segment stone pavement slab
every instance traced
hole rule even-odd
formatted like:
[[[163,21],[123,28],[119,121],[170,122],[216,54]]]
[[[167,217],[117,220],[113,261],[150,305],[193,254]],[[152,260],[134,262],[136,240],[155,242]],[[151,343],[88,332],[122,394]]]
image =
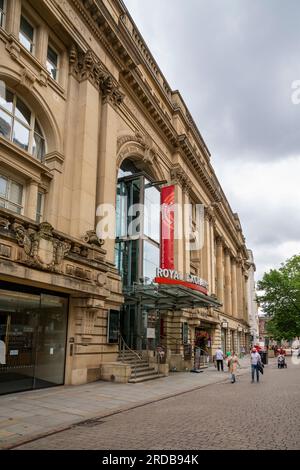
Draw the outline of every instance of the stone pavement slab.
[[[60,386],[48,389],[36,390],[0,396],[0,449],[11,448],[26,442],[67,429],[78,423],[95,417],[99,418],[157,401],[216,383],[229,381],[229,375],[226,371],[219,372],[212,366],[200,373],[182,372],[175,372],[166,377],[151,381],[134,384],[119,384],[101,381],[78,386]],[[241,367],[236,375],[250,374],[249,358],[245,358],[241,361]]]

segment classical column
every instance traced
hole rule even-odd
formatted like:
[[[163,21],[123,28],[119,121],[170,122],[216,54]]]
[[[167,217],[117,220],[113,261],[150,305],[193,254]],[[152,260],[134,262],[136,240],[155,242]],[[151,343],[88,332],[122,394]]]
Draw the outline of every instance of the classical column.
[[[214,218],[212,218],[210,222],[210,252],[211,272],[211,293],[217,294],[216,293],[217,289],[216,282],[216,262],[215,243],[215,239],[214,234],[215,230],[214,225]]]
[[[223,241],[222,237],[217,237],[217,261],[216,265],[217,273],[217,297],[219,301],[223,304],[224,304],[224,274],[223,255]],[[224,305],[223,306],[223,311],[224,309]]]
[[[37,204],[38,188],[38,182],[32,179],[27,187],[27,200],[25,208],[25,216],[35,221],[36,219]]]
[[[184,272],[186,273],[190,273],[190,262],[191,258],[190,249],[190,242],[189,238],[191,229],[191,225],[190,206],[189,208],[190,202],[188,189],[189,188],[184,186],[183,191],[183,206],[184,226],[184,230],[183,237],[184,243],[183,248],[184,246]]]
[[[107,218],[109,226],[108,228],[112,235],[115,228],[115,215],[105,209],[105,205],[115,207],[115,202],[117,182],[117,170],[116,166],[117,150],[117,116],[112,100],[105,98],[102,104],[100,130],[100,149],[98,162],[97,179],[97,202],[96,206],[98,213],[96,220],[98,223],[100,219],[100,209],[102,215]],[[103,247],[107,252],[107,259],[114,263],[114,252],[115,242],[114,238],[110,235],[106,238],[104,237],[105,242]],[[101,238],[101,230],[99,234]]]
[[[248,272],[244,271],[243,276],[243,302],[244,314],[244,318],[247,323],[249,323],[248,308],[247,296],[248,286],[248,278],[247,273]]]
[[[211,239],[210,241],[211,236],[210,231],[211,231],[210,226],[210,216],[208,212],[206,207],[205,209],[204,220],[204,245],[201,251],[202,277],[208,282],[209,286],[209,293],[213,292],[212,286],[211,265]]]
[[[77,122],[76,133],[74,133],[74,139],[76,142],[75,154],[73,156],[73,163],[74,167],[73,171],[72,192],[71,234],[76,237],[80,238],[88,231],[94,229],[95,219],[96,184],[99,130],[99,92],[95,86],[87,79],[80,83],[76,107],[73,111],[81,117]]]
[[[243,319],[243,294],[242,275],[241,260],[238,260],[237,263],[237,299],[238,299],[237,303],[238,311],[238,315],[237,315],[239,319]]]
[[[236,260],[233,256],[231,259],[231,277],[232,297],[232,315],[235,317],[237,317],[237,302],[238,304],[237,297],[237,275],[236,264]]]
[[[230,256],[230,252],[228,248],[225,248],[225,310],[227,314],[232,315],[232,305],[231,286],[231,267]]]
[[[21,0],[12,0],[6,2],[7,8],[6,17],[5,28],[7,32],[11,34],[16,38],[20,37],[19,36],[20,23],[21,11],[22,6],[21,5]]]

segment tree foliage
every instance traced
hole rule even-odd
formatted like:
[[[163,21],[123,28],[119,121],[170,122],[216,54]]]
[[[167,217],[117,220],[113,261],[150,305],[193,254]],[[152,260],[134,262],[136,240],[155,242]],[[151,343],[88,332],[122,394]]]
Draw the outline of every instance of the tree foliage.
[[[262,291],[258,298],[260,305],[269,318],[267,325],[267,331],[270,336],[277,340],[284,339],[290,340],[300,335],[300,255],[295,255],[282,264],[278,270],[272,270],[264,274],[263,278],[258,284],[259,291]]]

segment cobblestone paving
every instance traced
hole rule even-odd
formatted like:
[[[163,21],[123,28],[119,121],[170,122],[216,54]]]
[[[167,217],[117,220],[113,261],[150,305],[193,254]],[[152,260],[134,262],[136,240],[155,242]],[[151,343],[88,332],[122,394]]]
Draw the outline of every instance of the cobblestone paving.
[[[294,366],[288,361],[288,369],[278,370],[274,362],[265,367],[265,372],[259,384],[250,384],[250,375],[242,375],[235,384],[227,383],[212,384],[204,388],[124,412],[96,421],[76,426],[72,429],[20,446],[19,449],[157,449],[300,449],[300,365]]]

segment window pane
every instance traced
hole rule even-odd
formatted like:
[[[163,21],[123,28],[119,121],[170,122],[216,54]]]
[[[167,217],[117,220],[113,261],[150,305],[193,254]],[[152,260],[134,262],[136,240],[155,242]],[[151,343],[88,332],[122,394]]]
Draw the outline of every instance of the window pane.
[[[33,38],[34,30],[30,23],[22,16],[21,15],[20,31],[25,35],[26,35],[29,40],[33,41]]]
[[[49,73],[54,80],[56,80],[57,76],[57,69],[52,63],[47,60],[46,65],[46,67]]]
[[[143,278],[147,277],[149,279],[146,281],[151,281],[155,278],[156,274],[156,270],[159,266],[159,248],[156,246],[144,240],[143,266]]]
[[[7,110],[7,111],[12,112],[13,108],[13,95],[10,91],[6,89],[5,83],[0,81],[0,106]]]
[[[19,40],[28,51],[32,52],[33,48],[33,38],[34,30],[33,28],[23,16],[22,15],[21,19],[19,36]]]
[[[23,121],[29,124],[30,124],[31,117],[31,113],[30,111],[23,101],[18,98],[17,99],[16,103],[15,116],[16,116]]]
[[[37,159],[41,160],[45,153],[45,146],[44,139],[38,135],[39,134],[34,133],[33,144],[32,149],[32,153]]]
[[[9,139],[11,138],[11,132],[12,122],[12,118],[6,113],[0,109],[0,135]]]
[[[0,176],[0,196],[6,197],[7,191],[7,178],[6,178],[2,176]]]
[[[9,195],[9,201],[10,201],[17,204],[21,204],[22,202],[22,186],[19,184],[12,181],[11,180]]]
[[[145,187],[145,201],[144,224],[144,233],[150,238],[158,242],[160,241],[160,192],[154,187]]]
[[[37,121],[38,120],[35,120],[35,124],[34,131],[39,134],[39,135],[43,137],[43,134],[41,129]]]
[[[48,45],[47,58],[56,68],[57,66],[58,60],[58,56],[56,52],[50,47]]]
[[[24,126],[17,121],[15,120],[14,124],[13,135],[13,142],[25,150],[28,151],[29,141],[29,130]]]
[[[13,204],[8,203],[7,205],[7,209],[8,209],[16,213],[21,214],[21,207],[17,206]]]
[[[0,197],[0,207],[3,208],[5,207],[5,204],[4,199],[3,201]]]
[[[39,223],[41,222],[42,217],[42,213],[43,197],[43,193],[38,192],[37,203],[36,218],[36,222]]]

